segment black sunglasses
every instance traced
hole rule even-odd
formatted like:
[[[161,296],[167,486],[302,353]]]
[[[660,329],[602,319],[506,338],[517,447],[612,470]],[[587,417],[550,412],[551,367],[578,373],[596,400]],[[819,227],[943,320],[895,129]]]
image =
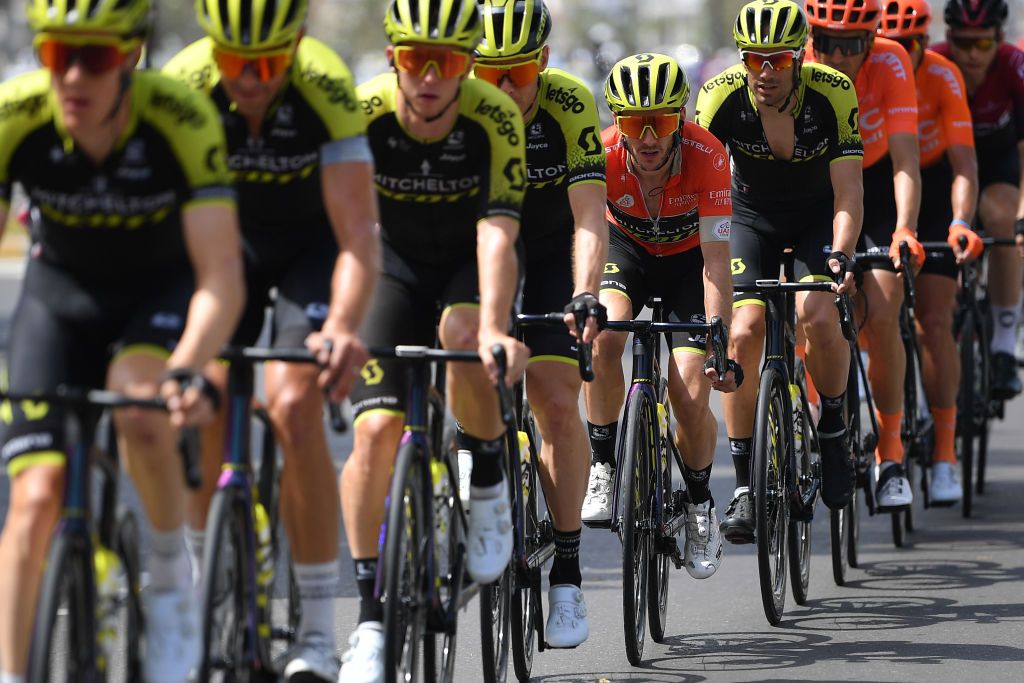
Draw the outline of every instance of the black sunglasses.
[[[857,55],[865,52],[868,46],[869,38],[864,36],[846,37],[840,37],[817,33],[812,34],[814,51],[829,55],[837,49],[845,56]]]

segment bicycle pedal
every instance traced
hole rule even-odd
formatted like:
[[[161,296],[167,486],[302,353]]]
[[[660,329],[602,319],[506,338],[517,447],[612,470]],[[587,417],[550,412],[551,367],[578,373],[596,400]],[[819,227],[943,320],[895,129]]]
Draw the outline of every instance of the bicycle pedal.
[[[954,507],[957,503],[961,502],[959,500],[949,501],[941,501],[927,500],[927,507],[944,508]]]
[[[903,512],[910,509],[912,505],[886,506],[882,506],[878,505],[875,507],[875,511],[880,514],[884,514],[895,513]]]
[[[589,528],[594,529],[603,529],[607,530],[611,528],[611,519],[606,520],[583,520],[582,524]]]

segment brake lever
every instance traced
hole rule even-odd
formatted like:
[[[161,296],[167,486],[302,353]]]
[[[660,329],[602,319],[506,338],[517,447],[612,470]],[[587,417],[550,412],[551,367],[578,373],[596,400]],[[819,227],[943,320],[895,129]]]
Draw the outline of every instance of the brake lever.
[[[584,343],[584,334],[588,315],[588,311],[584,308],[577,308],[573,312],[577,337],[577,358],[579,366],[579,371],[582,381],[587,382],[591,382],[594,378],[594,374],[592,356],[592,343]]]

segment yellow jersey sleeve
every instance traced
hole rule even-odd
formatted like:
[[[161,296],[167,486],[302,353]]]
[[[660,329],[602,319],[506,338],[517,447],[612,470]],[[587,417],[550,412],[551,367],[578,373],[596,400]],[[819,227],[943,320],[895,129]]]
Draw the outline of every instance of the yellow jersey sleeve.
[[[8,206],[13,180],[11,166],[13,156],[26,136],[52,119],[52,103],[50,91],[50,73],[45,70],[37,70],[0,84],[0,206]]]
[[[542,89],[539,96],[551,102],[546,109],[558,122],[565,138],[568,187],[583,183],[605,184],[605,152],[600,136],[601,127],[594,95],[580,79],[559,69],[550,68],[544,71]]]
[[[489,185],[486,196],[483,200],[481,216],[485,218],[490,216],[505,215],[519,220],[526,186],[525,142],[524,126],[522,116],[517,106],[509,96],[494,86],[479,79],[468,79],[461,85],[460,102],[460,114],[477,123],[484,131],[489,142],[490,152]]]

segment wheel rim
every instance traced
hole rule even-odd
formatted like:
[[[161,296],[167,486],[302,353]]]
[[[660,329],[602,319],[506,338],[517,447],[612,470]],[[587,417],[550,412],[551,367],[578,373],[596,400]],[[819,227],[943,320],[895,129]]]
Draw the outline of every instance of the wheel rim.
[[[785,576],[784,569],[785,555],[786,495],[781,475],[782,451],[782,444],[778,436],[782,430],[780,418],[783,411],[780,397],[775,396],[769,412],[769,452],[766,482],[767,499],[766,503],[770,566],[773,586],[772,591],[778,605],[784,600],[785,588]]]

